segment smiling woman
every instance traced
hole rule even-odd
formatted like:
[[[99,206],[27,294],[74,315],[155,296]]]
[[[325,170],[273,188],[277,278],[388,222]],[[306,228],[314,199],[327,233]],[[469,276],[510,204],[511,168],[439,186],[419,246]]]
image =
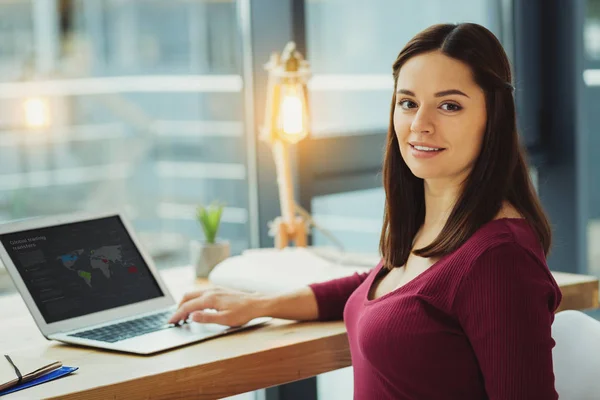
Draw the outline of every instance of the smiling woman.
[[[523,150],[520,145],[517,131],[511,71],[508,59],[500,43],[490,31],[476,24],[434,25],[413,38],[400,53],[393,66],[395,85],[383,173],[386,192],[386,206],[380,246],[386,268],[405,265],[411,251],[422,257],[438,258],[457,249],[480,227],[500,213],[523,217],[531,224],[546,253],[550,246],[550,227],[530,180]],[[432,239],[422,248],[413,248],[422,225],[430,228]],[[426,203],[426,199],[453,191],[438,207]]]
[[[354,399],[452,399],[475,400],[500,399],[557,399],[553,377],[551,324],[562,295],[548,268],[545,259],[551,241],[548,221],[533,190],[517,135],[510,69],[505,52],[491,31],[477,24],[433,25],[410,40],[393,64],[394,86],[383,175],[386,198],[384,223],[381,235],[381,262],[369,272],[314,284],[295,292],[268,296],[221,291],[214,293],[193,292],[185,297],[174,319],[199,318],[203,322],[240,324],[259,316],[305,320],[332,320],[344,318],[354,369]],[[206,307],[219,309],[214,315],[200,312]]]

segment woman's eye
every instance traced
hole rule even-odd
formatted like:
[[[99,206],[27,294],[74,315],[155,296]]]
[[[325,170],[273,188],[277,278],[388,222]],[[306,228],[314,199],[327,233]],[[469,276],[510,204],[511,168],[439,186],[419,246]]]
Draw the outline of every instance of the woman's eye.
[[[453,103],[443,103],[441,107],[443,110],[453,112],[459,111],[463,108],[457,104]]]
[[[416,105],[413,101],[404,99],[406,100],[400,100],[398,103],[398,104],[402,109],[406,110],[416,107]]]

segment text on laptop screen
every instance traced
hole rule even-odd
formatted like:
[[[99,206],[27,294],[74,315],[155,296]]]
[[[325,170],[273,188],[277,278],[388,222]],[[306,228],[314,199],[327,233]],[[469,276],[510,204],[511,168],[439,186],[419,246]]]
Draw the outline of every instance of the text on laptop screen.
[[[118,216],[98,219],[0,235],[0,239],[14,263],[43,317],[47,324],[163,296],[164,295]]]

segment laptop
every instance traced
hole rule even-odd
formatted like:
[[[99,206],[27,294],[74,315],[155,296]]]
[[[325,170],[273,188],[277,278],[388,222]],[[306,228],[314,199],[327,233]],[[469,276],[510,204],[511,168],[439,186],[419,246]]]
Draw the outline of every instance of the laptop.
[[[230,327],[214,324],[203,324],[187,321],[177,324],[166,323],[177,306],[152,262],[140,246],[130,225],[120,213],[87,216],[77,215],[29,219],[0,225],[0,257],[43,335],[48,339],[73,344],[139,354],[151,354],[263,324],[272,318],[257,318],[240,327]]]

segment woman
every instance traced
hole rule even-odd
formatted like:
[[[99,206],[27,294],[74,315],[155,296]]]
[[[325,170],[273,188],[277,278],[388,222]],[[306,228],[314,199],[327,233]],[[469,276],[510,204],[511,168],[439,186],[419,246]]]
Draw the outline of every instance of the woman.
[[[190,317],[193,321],[240,325],[255,317],[264,316],[298,320],[328,320],[344,318],[347,327],[354,370],[355,399],[501,399],[558,399],[554,386],[551,324],[562,295],[545,262],[551,240],[550,226],[533,189],[518,138],[509,62],[498,40],[485,28],[476,24],[434,25],[414,37],[400,53],[393,67],[395,84],[383,171],[386,205],[380,244],[382,262],[370,272],[313,285],[293,293],[271,297],[217,289],[186,294],[172,322]],[[216,313],[203,313],[206,308],[218,309]]]

